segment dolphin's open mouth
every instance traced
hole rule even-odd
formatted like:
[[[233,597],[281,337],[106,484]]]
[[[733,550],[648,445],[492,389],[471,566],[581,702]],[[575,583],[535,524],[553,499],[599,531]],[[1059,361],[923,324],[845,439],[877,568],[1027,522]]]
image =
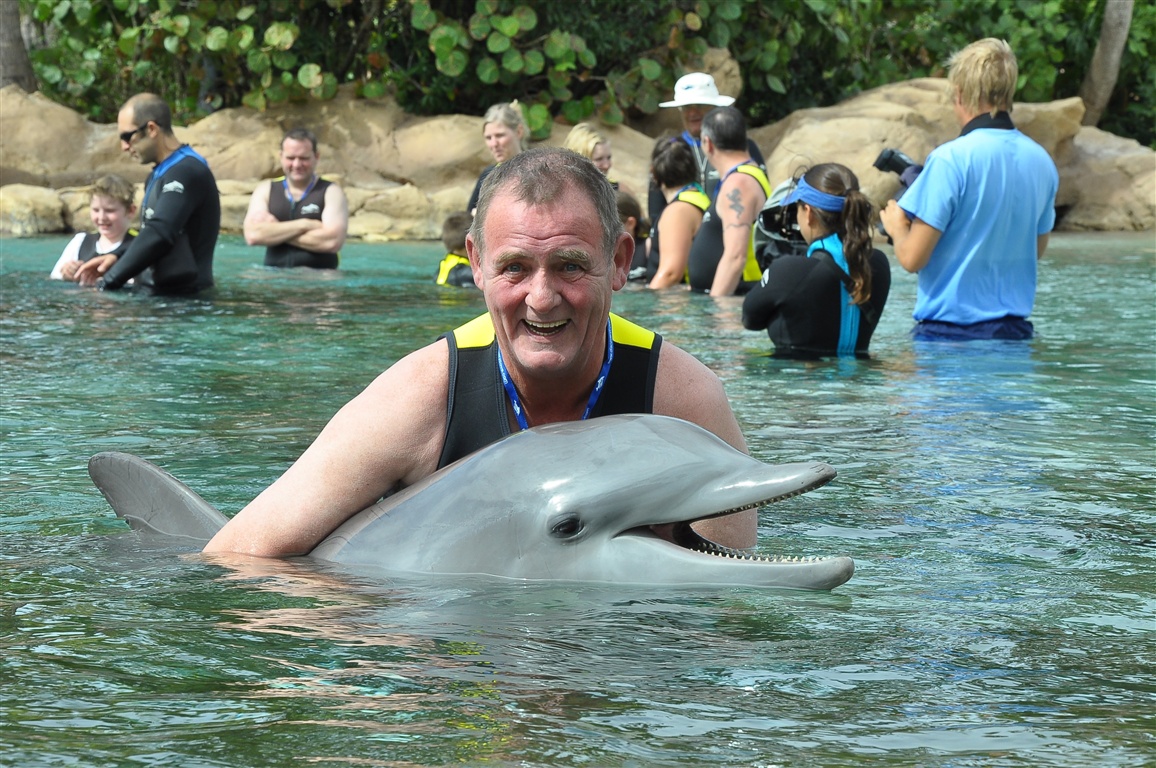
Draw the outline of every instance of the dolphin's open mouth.
[[[685,549],[707,555],[723,558],[734,559],[751,562],[774,563],[799,562],[812,562],[828,559],[824,557],[802,557],[792,556],[782,557],[778,556],[772,557],[759,556],[747,551],[730,548],[709,540],[700,535],[692,528],[690,523],[683,522],[675,525],[673,529],[673,543]]]
[[[692,523],[697,521],[674,523],[668,535],[660,535],[648,526],[634,528],[624,531],[618,535],[635,536],[660,540],[684,550],[715,558],[752,563],[774,564],[818,562],[832,559],[824,556],[761,556],[745,550],[730,548],[707,539],[696,532],[692,527]]]

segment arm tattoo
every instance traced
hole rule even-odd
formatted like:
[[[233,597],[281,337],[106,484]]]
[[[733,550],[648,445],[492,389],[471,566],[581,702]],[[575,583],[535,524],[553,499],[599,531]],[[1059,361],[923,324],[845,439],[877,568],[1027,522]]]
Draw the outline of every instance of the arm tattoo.
[[[727,195],[730,210],[734,211],[737,219],[743,220],[745,209],[742,202],[740,190],[736,187],[730,191]]]

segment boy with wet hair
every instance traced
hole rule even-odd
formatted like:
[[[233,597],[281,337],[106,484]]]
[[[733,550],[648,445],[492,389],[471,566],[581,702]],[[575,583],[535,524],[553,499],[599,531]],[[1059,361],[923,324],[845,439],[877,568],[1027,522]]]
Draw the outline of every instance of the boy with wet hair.
[[[51,279],[75,281],[77,271],[82,264],[98,255],[114,253],[119,257],[125,252],[136,233],[128,225],[136,211],[134,186],[120,176],[110,174],[100,178],[92,185],[89,210],[92,223],[97,231],[78,233],[66,246],[51,272]]]
[[[443,223],[442,232],[442,241],[447,253],[440,263],[436,281],[437,285],[446,285],[467,288],[477,288],[466,252],[466,237],[473,222],[473,216],[467,211],[458,211],[450,214]]]

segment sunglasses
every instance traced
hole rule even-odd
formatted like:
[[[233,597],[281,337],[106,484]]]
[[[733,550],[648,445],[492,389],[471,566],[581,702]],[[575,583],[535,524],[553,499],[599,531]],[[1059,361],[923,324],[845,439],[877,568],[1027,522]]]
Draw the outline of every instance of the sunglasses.
[[[119,133],[120,142],[131,144],[134,137],[148,128],[148,123],[144,124],[130,131],[126,131]]]

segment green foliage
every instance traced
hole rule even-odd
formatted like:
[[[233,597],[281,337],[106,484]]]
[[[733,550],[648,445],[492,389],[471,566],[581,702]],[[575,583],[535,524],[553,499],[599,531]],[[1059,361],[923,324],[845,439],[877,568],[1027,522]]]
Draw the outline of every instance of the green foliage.
[[[360,96],[374,99],[392,92],[403,107],[419,114],[481,113],[494,102],[519,100],[535,137],[548,134],[552,120],[620,122],[656,111],[680,75],[700,68],[708,48],[726,48],[740,65],[745,85],[738,105],[755,125],[766,124],[800,108],[832,104],[870,88],[914,77],[943,75],[949,54],[973,40],[992,35],[1009,40],[1020,63],[1020,101],[1044,101],[1076,95],[1091,59],[1107,0],[776,0],[767,3],[744,0],[213,0],[20,0],[23,12],[39,25],[42,39],[30,46],[30,56],[44,93],[97,119],[111,122],[124,98],[143,89],[163,93],[183,120],[216,108],[245,104],[260,109],[287,101],[332,98],[341,83],[354,83]],[[1156,41],[1156,6],[1138,1],[1116,91],[1100,126],[1156,145],[1156,73],[1151,52]]]
[[[153,91],[165,95],[178,119],[186,120],[219,108],[243,104],[259,109],[281,102],[333,98],[340,83],[355,82],[365,97],[385,95],[394,72],[381,41],[393,37],[404,22],[396,0],[64,0],[21,0],[22,10],[39,26],[43,43],[30,45],[29,53],[45,94],[96,119],[111,122],[122,102],[136,92]]]

